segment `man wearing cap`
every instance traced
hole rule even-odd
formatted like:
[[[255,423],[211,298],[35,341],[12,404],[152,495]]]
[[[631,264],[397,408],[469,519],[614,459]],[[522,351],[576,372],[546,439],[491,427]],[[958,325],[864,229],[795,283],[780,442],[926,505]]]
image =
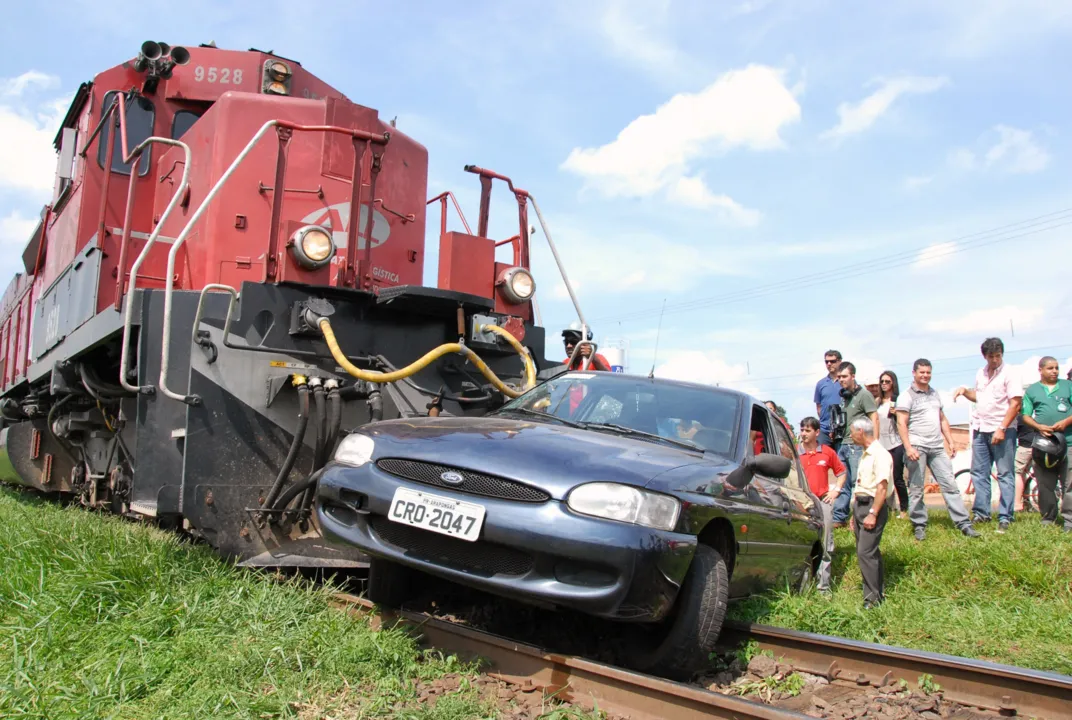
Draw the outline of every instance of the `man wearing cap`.
[[[586,343],[581,346],[578,356],[574,359],[574,351],[577,345],[581,343],[582,329],[579,322],[575,321],[562,332],[566,358],[562,364],[568,364],[570,370],[578,370],[584,367],[583,359],[588,357],[589,361],[587,366],[588,370],[612,371],[611,365],[603,355],[596,353],[593,358],[592,346]],[[590,327],[587,331],[587,340],[591,342],[593,335]]]
[[[1030,385],[1024,393],[1022,413],[1023,422],[1045,438],[1063,434],[1066,441],[1064,457],[1052,464],[1044,457],[1042,462],[1035,462],[1035,475],[1038,486],[1038,502],[1043,524],[1054,525],[1058,514],[1058,497],[1063,495],[1061,506],[1065,533],[1072,533],[1072,485],[1069,481],[1069,464],[1072,458],[1067,451],[1068,441],[1072,441],[1072,381],[1060,379],[1058,360],[1047,355],[1039,361],[1040,382]],[[1036,448],[1042,444],[1035,442]]]

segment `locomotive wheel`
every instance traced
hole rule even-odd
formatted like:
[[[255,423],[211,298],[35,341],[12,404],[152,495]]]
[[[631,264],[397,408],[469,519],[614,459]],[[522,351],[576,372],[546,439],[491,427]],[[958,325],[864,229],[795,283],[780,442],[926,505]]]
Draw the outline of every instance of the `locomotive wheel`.
[[[697,671],[705,667],[718,639],[728,605],[728,589],[729,577],[725,561],[716,549],[699,544],[670,618],[658,627],[642,633],[635,641],[630,660],[635,669],[682,681],[687,680]]]
[[[369,568],[366,595],[374,603],[397,609],[412,596],[414,572],[408,568],[388,560],[371,556]]]

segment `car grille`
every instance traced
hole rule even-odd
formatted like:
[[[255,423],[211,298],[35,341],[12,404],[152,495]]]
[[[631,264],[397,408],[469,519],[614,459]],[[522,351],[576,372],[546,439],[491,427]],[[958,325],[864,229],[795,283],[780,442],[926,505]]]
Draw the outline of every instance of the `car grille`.
[[[408,555],[444,566],[467,571],[486,576],[500,575],[519,576],[526,574],[533,566],[533,560],[529,555],[513,549],[482,541],[470,542],[393,522],[382,516],[372,516],[370,523],[372,530],[382,541],[403,551]]]
[[[537,503],[548,501],[551,497],[546,492],[524,484],[468,470],[459,469],[433,463],[395,458],[383,458],[376,463],[378,467],[394,475],[417,482],[472,494],[509,500]],[[441,475],[447,472],[456,472],[464,478],[463,482],[460,486],[449,485],[441,479]]]

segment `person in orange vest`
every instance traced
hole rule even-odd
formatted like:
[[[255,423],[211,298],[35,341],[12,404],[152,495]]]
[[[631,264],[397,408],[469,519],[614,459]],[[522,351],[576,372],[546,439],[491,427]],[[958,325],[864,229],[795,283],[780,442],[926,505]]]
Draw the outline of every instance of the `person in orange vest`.
[[[570,366],[569,370],[580,370],[583,366],[583,358],[589,358],[587,370],[612,371],[611,365],[603,355],[597,353],[593,356],[591,345],[583,345],[577,357]],[[581,324],[577,321],[573,321],[562,333],[566,357],[562,364],[569,364],[577,345],[581,342],[582,332]],[[589,327],[586,334],[588,342],[592,340],[593,333]]]

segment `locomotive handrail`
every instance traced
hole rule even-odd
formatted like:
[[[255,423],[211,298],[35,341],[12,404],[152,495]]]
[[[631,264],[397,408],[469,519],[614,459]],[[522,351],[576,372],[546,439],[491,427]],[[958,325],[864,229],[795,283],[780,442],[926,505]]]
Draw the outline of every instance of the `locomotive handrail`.
[[[448,197],[452,201],[467,234],[472,235],[472,231],[458,202],[452,192],[446,191],[426,201],[426,206],[438,201],[441,203],[441,237],[446,233],[447,221],[447,206],[446,202]]]
[[[84,158],[92,144],[114,112],[118,112],[123,164],[130,164],[152,144],[162,144],[182,148],[185,157],[183,174],[177,190],[156,225],[131,268],[129,285],[126,289],[126,297],[119,377],[121,387],[131,392],[148,394],[154,391],[152,386],[133,385],[128,382],[130,333],[132,324],[133,300],[138,271],[155,243],[166,221],[185,194],[187,188],[192,155],[189,146],[177,140],[155,136],[149,137],[131,150],[127,150],[126,102],[130,93],[125,93],[106,110],[79,155]],[[124,276],[126,254],[131,232],[134,192],[138,175],[136,169],[132,166],[125,210],[123,231],[120,246],[116,303],[117,310],[124,291]],[[106,176],[102,194],[102,209],[105,205],[112,161],[110,157],[105,167]],[[104,215],[102,210],[100,227],[104,227]],[[98,230],[98,243],[101,238],[102,231]]]
[[[154,391],[151,385],[142,386],[130,384],[127,380],[134,293],[139,269],[148,256],[150,250],[155,243],[167,219],[175,208],[181,201],[188,187],[188,180],[191,163],[191,151],[188,145],[177,140],[159,137],[149,137],[135,148],[131,155],[140,155],[144,148],[153,143],[158,143],[182,148],[185,156],[183,173],[177,190],[153,230],[131,268],[129,285],[126,289],[126,297],[120,365],[120,383],[127,391],[148,394]],[[125,254],[130,232],[131,210],[135,175],[132,171],[131,189],[128,193],[128,204],[120,255],[118,296],[123,286]],[[171,285],[172,266],[169,264],[167,283]],[[121,110],[121,124],[126,120]]]
[[[293,131],[322,132],[332,132],[350,136],[356,141],[361,140],[374,144],[385,145],[390,139],[390,133],[377,134],[358,129],[327,125],[302,125],[279,119],[266,122],[255,134],[209,191],[198,207],[189,218],[183,229],[173,243],[168,258],[165,286],[163,330],[159,386],[162,393],[168,397],[189,404],[197,404],[194,396],[173,392],[167,386],[170,345],[170,336],[174,282],[175,261],[179,250],[186,240],[193,227],[223,186],[232,176],[238,167],[248,156],[259,141],[273,128],[283,128]],[[360,187],[361,179],[355,171],[354,183]],[[359,209],[351,211],[355,216],[359,216]],[[372,212],[368,217],[371,224]],[[371,236],[367,245],[371,246]]]

